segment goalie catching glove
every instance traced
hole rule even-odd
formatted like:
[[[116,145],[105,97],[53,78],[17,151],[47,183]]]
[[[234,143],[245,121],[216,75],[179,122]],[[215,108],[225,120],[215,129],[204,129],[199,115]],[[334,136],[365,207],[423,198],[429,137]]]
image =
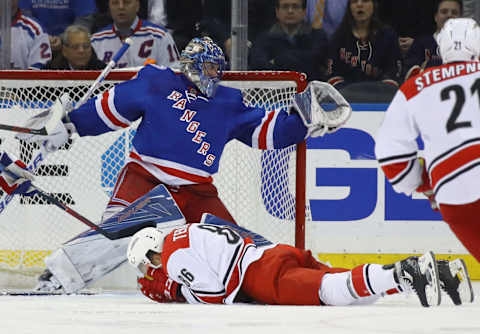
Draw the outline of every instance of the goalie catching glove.
[[[352,111],[351,107],[342,95],[331,85],[325,82],[313,81],[308,84],[304,92],[295,94],[292,108],[297,111],[308,131],[306,136],[315,137],[323,136],[326,133],[332,133],[336,131],[347,122],[351,115]],[[328,111],[321,106],[322,102],[330,110]]]
[[[63,119],[68,120],[67,114],[73,109],[71,100],[66,92],[56,100],[52,106],[52,107],[37,115],[29,119],[24,127],[38,129],[45,127],[53,129],[49,133],[48,135],[42,135],[27,133],[20,133],[16,135],[16,139],[23,140],[27,142],[35,142],[43,145],[48,152],[53,152],[57,150],[66,143],[75,129],[74,125],[71,123],[64,124]]]
[[[7,153],[3,152],[0,157],[0,161],[2,172],[0,175],[0,188],[4,191],[9,195],[19,194],[22,195],[31,196],[35,194],[36,190],[32,187],[31,183],[34,178],[33,174],[28,171],[25,164],[19,160],[13,161],[11,157]]]
[[[140,289],[143,294],[149,298],[157,302],[162,303],[173,302],[175,301],[180,302],[184,302],[185,300],[181,293],[180,289],[180,285],[171,279],[164,273],[162,268],[157,269],[149,267],[146,274],[143,278],[139,278],[138,281],[141,287]]]

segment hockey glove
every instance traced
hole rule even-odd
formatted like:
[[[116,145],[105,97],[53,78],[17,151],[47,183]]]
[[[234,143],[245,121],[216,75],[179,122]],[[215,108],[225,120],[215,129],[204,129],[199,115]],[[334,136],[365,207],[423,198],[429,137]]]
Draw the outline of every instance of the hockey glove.
[[[418,159],[420,164],[422,167],[422,183],[421,185],[417,187],[416,191],[420,193],[422,193],[429,199],[432,210],[437,211],[439,211],[439,207],[437,202],[436,201],[434,196],[434,192],[430,183],[430,181],[427,170],[426,169],[425,162],[423,158],[419,157]]]
[[[38,129],[46,126],[47,123],[51,122],[55,122],[53,129],[49,135],[38,135],[26,133],[20,133],[16,135],[16,138],[20,140],[24,140],[28,142],[36,142],[45,146],[47,152],[54,152],[67,142],[70,136],[70,131],[63,122],[61,118],[66,119],[67,115],[72,109],[72,104],[68,94],[64,94],[55,101],[51,108],[29,119],[25,127]],[[59,114],[61,116],[58,121],[56,120]]]
[[[295,94],[292,107],[299,115],[308,131],[306,136],[315,137],[322,136],[327,133],[332,133],[336,131],[344,125],[350,117],[352,112],[350,105],[338,91],[331,85],[325,82],[313,81],[308,84],[304,92]]]
[[[25,164],[19,160],[14,161],[9,157],[7,153],[3,152],[0,157],[0,163],[4,169],[0,175],[0,188],[4,191],[9,195],[19,194],[22,195],[31,196],[35,194],[36,190],[32,187],[31,182],[34,178],[33,174],[28,171]],[[14,177],[12,174],[13,174],[19,177]]]
[[[139,278],[138,281],[141,287],[141,291],[144,295],[153,300],[160,303],[177,302],[184,302],[185,300],[181,294],[180,289],[180,285],[174,281],[170,278],[164,273],[162,268],[154,269],[156,268],[149,268],[146,274],[143,278]]]

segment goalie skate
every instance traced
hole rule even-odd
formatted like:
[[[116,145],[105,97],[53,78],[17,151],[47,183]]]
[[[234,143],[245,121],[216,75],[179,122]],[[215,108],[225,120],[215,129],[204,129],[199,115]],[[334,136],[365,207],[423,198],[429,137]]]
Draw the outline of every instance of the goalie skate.
[[[61,284],[55,277],[47,268],[38,278],[38,280],[37,284],[34,289],[35,292],[46,293],[61,293],[63,292],[63,288]]]
[[[460,305],[466,302],[471,303],[474,299],[474,294],[468,272],[465,263],[462,259],[457,259],[453,261],[441,260],[437,261],[439,273],[439,277],[441,289],[445,291],[455,305]]]
[[[418,297],[423,307],[438,306],[441,301],[440,284],[437,264],[433,252],[429,252],[420,257],[410,257],[394,264],[386,267],[386,268],[393,267],[395,280],[397,281],[404,291],[413,291]]]

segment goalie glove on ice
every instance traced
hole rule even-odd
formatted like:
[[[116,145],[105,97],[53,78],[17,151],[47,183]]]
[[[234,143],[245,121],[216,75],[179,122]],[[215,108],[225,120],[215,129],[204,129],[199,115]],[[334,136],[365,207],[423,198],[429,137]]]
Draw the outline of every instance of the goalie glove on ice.
[[[47,135],[38,135],[26,133],[20,133],[16,135],[16,139],[23,140],[30,142],[36,142],[45,146],[47,152],[53,152],[57,150],[67,142],[74,130],[72,128],[73,124],[64,124],[63,119],[67,120],[68,118],[67,114],[73,109],[71,100],[66,92],[56,100],[52,106],[52,107],[39,114],[34,116],[27,121],[25,127],[30,128],[39,129],[46,126],[48,122],[55,122],[52,127],[54,129]],[[56,119],[57,115],[61,115],[58,121]]]
[[[13,161],[12,159],[7,153],[3,152],[0,156],[0,161],[2,172],[0,175],[0,188],[4,191],[9,195],[19,194],[22,195],[31,196],[35,194],[36,190],[32,187],[31,182],[34,178],[33,174],[28,171],[25,164],[19,160]],[[16,179],[13,175],[17,175]]]
[[[156,268],[149,268],[146,274],[143,278],[139,278],[138,281],[141,287],[141,291],[144,295],[153,300],[160,303],[175,302],[173,301],[182,302],[185,300],[184,299],[180,291],[180,285],[174,281],[170,278],[164,273],[162,268],[154,269]]]

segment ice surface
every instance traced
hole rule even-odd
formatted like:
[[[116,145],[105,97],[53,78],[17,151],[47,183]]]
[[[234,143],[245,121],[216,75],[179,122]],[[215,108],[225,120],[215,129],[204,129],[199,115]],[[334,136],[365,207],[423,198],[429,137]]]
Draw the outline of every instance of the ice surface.
[[[446,295],[442,295],[442,306],[435,308],[422,308],[414,295],[399,295],[385,297],[374,305],[349,307],[309,307],[305,306],[213,305],[159,304],[151,301],[138,293],[130,292],[111,292],[88,296],[81,295],[61,296],[0,296],[0,333],[5,334],[74,334],[78,333],[85,334],[107,333],[122,334],[170,333],[175,334],[191,333],[204,334],[262,333],[369,334],[383,333],[392,334],[469,334],[480,333],[480,282],[475,282],[474,286],[477,298],[473,303],[457,307],[453,305]]]

